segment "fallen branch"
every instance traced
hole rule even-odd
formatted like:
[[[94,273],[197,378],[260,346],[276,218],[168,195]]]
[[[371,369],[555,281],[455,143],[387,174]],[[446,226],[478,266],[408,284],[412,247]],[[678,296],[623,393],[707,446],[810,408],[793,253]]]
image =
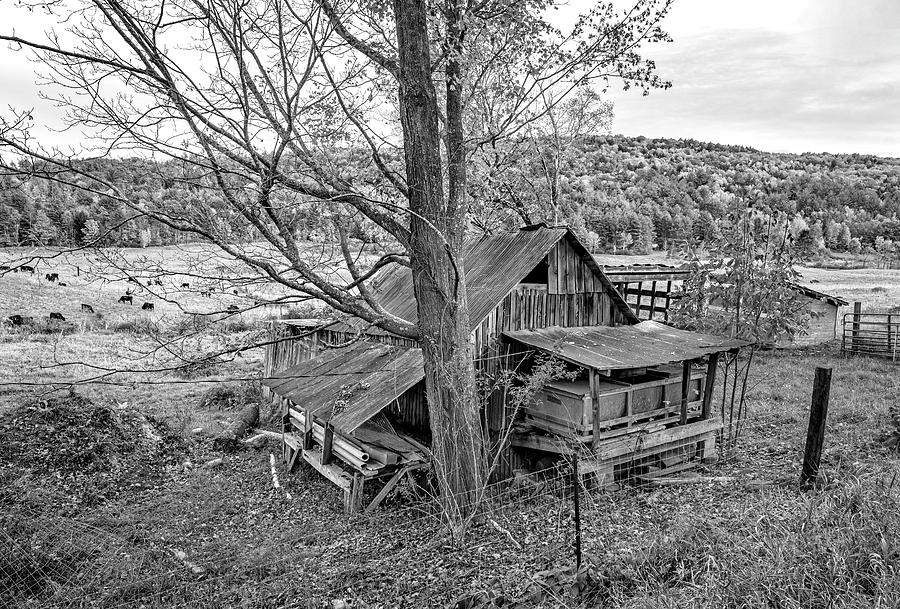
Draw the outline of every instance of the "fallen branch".
[[[277,490],[282,488],[278,476],[276,466],[276,459],[273,453],[270,452],[270,466],[272,478],[273,486]],[[285,494],[288,499],[291,499],[291,496],[289,492],[285,490]]]
[[[521,544],[515,540],[511,533],[500,525],[494,520],[489,518],[488,520],[493,527],[500,532],[505,534],[509,539],[512,544],[518,549],[521,549]]]

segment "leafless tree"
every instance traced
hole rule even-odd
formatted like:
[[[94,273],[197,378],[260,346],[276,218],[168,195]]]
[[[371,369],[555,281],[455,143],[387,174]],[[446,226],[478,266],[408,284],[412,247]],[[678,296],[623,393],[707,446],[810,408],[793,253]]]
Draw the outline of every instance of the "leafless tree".
[[[578,87],[615,78],[646,89],[661,85],[653,64],[639,55],[643,45],[669,39],[658,26],[673,0],[638,0],[623,13],[600,1],[563,32],[548,17],[559,3],[552,0],[32,0],[24,0],[48,25],[47,39],[24,39],[7,30],[0,39],[37,57],[51,96],[65,109],[70,126],[84,129],[94,156],[134,154],[169,160],[182,168],[179,178],[224,206],[138,200],[130,192],[33,140],[30,113],[7,116],[0,127],[7,172],[26,170],[44,179],[63,181],[116,200],[134,212],[215,245],[224,255],[286,290],[313,299],[393,333],[418,340],[423,349],[436,471],[448,519],[458,523],[470,513],[478,490],[485,482],[485,453],[477,409],[463,258],[467,205],[467,165],[493,143],[516,135],[543,117]],[[320,201],[339,228],[350,218],[363,218],[381,228],[395,245],[385,255],[363,266],[355,264],[350,247],[341,248],[348,277],[313,259],[292,222],[292,209],[311,200]],[[418,308],[417,324],[394,316],[372,295],[368,281],[391,263],[410,266]],[[233,240],[236,223],[254,232],[255,242]],[[337,231],[345,246],[347,231]]]

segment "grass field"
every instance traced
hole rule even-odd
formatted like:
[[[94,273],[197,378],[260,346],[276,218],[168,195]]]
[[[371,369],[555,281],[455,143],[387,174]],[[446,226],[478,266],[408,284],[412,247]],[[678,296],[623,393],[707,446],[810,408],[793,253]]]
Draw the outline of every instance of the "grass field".
[[[273,489],[268,453],[280,454],[276,443],[226,456],[220,465],[202,466],[223,454],[213,450],[207,434],[191,434],[196,426],[214,432],[234,411],[197,407],[206,389],[222,381],[259,375],[262,357],[257,349],[190,375],[165,371],[139,375],[115,375],[76,391],[112,409],[124,404],[167,423],[182,440],[163,460],[140,463],[150,474],[113,481],[120,489],[105,502],[66,499],[63,490],[80,481],[32,472],[22,478],[0,470],[0,599],[23,606],[210,607],[332,606],[332,600],[353,600],[353,607],[447,607],[473,591],[482,591],[480,607],[501,606],[496,598],[519,599],[524,607],[900,607],[900,458],[878,442],[892,428],[887,407],[900,403],[900,366],[882,360],[842,358],[833,344],[808,349],[759,353],[749,382],[747,424],[735,453],[703,472],[705,481],[679,486],[589,493],[582,498],[584,560],[593,567],[580,597],[559,586],[572,562],[572,503],[563,483],[509,493],[475,524],[465,541],[450,541],[439,523],[409,497],[396,499],[376,514],[349,518],[341,513],[338,490],[310,471],[281,476],[283,491]],[[213,310],[235,299],[226,293],[210,298],[170,289],[179,305],[165,303],[149,314],[114,302],[129,284],[74,278],[71,269],[64,288],[22,274],[0,277],[0,318],[16,313],[45,317],[51,311],[62,312],[74,327],[66,332],[0,329],[0,415],[50,395],[47,388],[98,373],[98,367],[165,367],[177,356],[153,350],[159,344],[142,320],[184,332],[182,305]],[[834,375],[821,485],[811,492],[797,489],[814,367],[832,366]],[[866,310],[883,310],[900,304],[900,271],[834,271],[802,269],[817,289],[864,302]],[[203,347],[247,339],[259,330],[260,317],[221,332],[202,334]],[[10,582],[39,576],[49,584],[28,595]],[[80,312],[80,302],[96,304],[101,317]]]

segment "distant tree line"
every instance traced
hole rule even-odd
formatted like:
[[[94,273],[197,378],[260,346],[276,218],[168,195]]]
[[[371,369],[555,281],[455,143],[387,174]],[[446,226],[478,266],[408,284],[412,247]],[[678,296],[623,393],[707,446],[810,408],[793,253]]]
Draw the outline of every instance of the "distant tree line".
[[[469,182],[471,219],[479,229],[492,232],[539,221],[571,225],[597,252],[644,253],[654,250],[699,250],[721,238],[726,213],[735,203],[776,215],[803,258],[814,258],[828,252],[870,253],[885,257],[897,256],[900,251],[900,160],[861,155],[764,153],[748,147],[718,145],[696,141],[616,136],[582,136],[559,143],[559,137],[539,136],[522,145],[508,144],[493,156],[503,162],[474,167]],[[0,245],[95,245],[137,247],[178,243],[185,236],[145,216],[138,217],[87,183],[80,188],[45,180],[31,180],[0,176]],[[187,203],[202,203],[213,213],[230,214],[201,174],[189,181],[180,169],[143,159],[105,159],[79,161],[137,196],[157,204],[168,202],[174,215]],[[293,210],[293,229],[306,238],[327,238],[331,228],[320,202],[299,199],[281,202]],[[364,220],[350,221],[354,237],[376,239],[378,231]],[[251,235],[236,216],[233,223],[235,241]],[[359,161],[354,150],[337,154],[349,167]],[[553,161],[553,172],[548,171],[548,157]]]

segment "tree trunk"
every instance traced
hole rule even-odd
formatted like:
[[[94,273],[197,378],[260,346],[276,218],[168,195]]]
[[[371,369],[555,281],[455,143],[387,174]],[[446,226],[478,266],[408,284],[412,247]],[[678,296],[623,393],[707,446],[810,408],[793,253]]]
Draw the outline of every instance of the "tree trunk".
[[[221,432],[213,441],[213,448],[227,452],[232,452],[241,448],[242,446],[241,440],[257,423],[259,416],[259,409],[255,404],[251,404],[243,409],[228,427]]]
[[[427,3],[423,0],[394,0],[398,45],[400,115],[404,138],[405,161],[411,213],[410,259],[419,319],[420,342],[424,357],[426,390],[432,433],[432,452],[445,515],[452,523],[459,524],[471,513],[484,482],[484,444],[479,418],[462,255],[465,226],[465,208],[462,203],[465,169],[461,145],[461,105],[454,94],[448,104],[448,149],[450,153],[450,198],[444,197],[437,96],[432,78],[427,25]]]

